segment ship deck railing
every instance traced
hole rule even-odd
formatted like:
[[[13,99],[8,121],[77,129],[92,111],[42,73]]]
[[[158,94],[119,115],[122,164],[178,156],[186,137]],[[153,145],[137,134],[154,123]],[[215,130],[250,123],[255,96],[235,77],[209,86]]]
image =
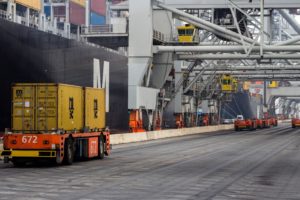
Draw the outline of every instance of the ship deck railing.
[[[2,10],[0,10],[0,18],[3,19],[8,19],[9,18],[6,11]]]
[[[103,25],[95,25],[83,26],[81,28],[81,35],[93,35],[114,34],[118,35],[119,34],[128,34],[128,28],[122,24],[107,24]]]
[[[107,25],[91,25],[87,27],[83,26],[81,30],[83,32],[80,34],[93,34],[100,33],[98,34],[105,33],[113,33],[113,26],[109,24]]]

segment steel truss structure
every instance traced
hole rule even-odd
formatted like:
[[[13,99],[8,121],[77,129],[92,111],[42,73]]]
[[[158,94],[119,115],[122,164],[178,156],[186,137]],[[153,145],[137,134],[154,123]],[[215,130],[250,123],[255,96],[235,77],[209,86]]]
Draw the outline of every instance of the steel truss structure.
[[[296,0],[254,0],[250,2],[245,0],[238,1],[226,0],[203,0],[199,1],[193,0],[177,0],[153,1],[149,0],[141,2],[137,0],[129,0],[129,5],[124,3],[114,7],[112,9],[125,10],[129,8],[130,15],[129,22],[129,30],[133,33],[129,33],[129,74],[130,78],[129,91],[134,91],[129,94],[129,109],[138,109],[142,107],[149,111],[153,109],[136,100],[141,98],[135,88],[145,89],[150,88],[156,88],[147,97],[161,106],[165,110],[166,104],[162,105],[155,95],[160,91],[164,91],[169,103],[174,98],[182,99],[187,93],[192,94],[188,99],[197,101],[201,100],[203,91],[206,91],[205,99],[210,98],[220,99],[221,94],[216,97],[216,90],[207,89],[215,85],[219,76],[223,74],[230,74],[240,80],[284,80],[295,81],[300,80],[299,66],[300,58],[300,27],[297,21],[291,15],[291,9],[300,8],[300,2]],[[187,23],[197,27],[200,37],[200,43],[196,45],[174,43],[176,24]],[[158,45],[153,45],[152,34],[154,29],[164,32],[167,28],[160,22],[154,19],[157,14],[164,20],[163,14],[167,16],[164,22],[171,21],[166,37],[170,40]],[[215,13],[217,9],[225,9],[232,18],[232,26],[216,24]],[[168,81],[168,76],[175,62],[191,63],[182,65],[177,71],[178,77],[173,84],[173,90]],[[174,113],[181,112],[182,108],[175,109]],[[237,13],[242,13],[242,18],[239,18]],[[178,99],[180,107],[183,101]],[[285,30],[283,24],[287,25]],[[140,32],[136,34],[138,28]]]

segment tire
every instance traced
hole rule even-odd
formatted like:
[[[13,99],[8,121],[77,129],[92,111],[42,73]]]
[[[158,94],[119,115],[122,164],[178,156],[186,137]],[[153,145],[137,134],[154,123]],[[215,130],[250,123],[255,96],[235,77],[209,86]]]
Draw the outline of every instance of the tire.
[[[239,129],[236,125],[235,127],[235,131],[239,131]]]
[[[63,163],[67,165],[72,165],[74,160],[74,146],[73,142],[71,138],[67,138],[65,141],[64,148],[64,154]]]
[[[102,159],[100,160],[104,159],[105,153],[105,148],[104,144],[105,144],[103,135],[101,135],[99,136],[98,145],[98,155],[99,159]]]
[[[25,167],[26,166],[26,162],[25,161],[21,161],[17,159],[15,159],[13,158],[12,162],[15,167]]]
[[[296,128],[296,126],[294,125],[292,125],[292,128]]]
[[[255,130],[254,123],[251,125],[251,129],[249,130],[254,131]]]

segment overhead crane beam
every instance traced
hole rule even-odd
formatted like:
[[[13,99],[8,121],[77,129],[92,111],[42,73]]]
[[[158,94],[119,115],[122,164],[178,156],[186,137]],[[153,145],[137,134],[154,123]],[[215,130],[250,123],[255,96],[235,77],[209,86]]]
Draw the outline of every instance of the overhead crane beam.
[[[278,10],[279,12],[284,18],[292,27],[299,35],[300,33],[300,27],[298,22],[289,14],[287,10],[280,9]]]
[[[224,53],[229,52],[244,52],[244,48],[243,46],[233,45],[227,46],[229,45],[217,45],[213,46],[156,46],[154,47],[154,51],[155,53],[162,52],[199,52],[203,53],[203,52],[207,53],[211,53],[224,52]],[[290,52],[299,52],[300,50],[300,45],[277,46],[274,45],[263,46],[263,51],[266,52],[283,52],[281,51]],[[252,48],[252,52],[257,52],[261,51],[259,46],[255,46],[253,47]]]
[[[241,44],[245,44],[245,43],[249,45],[251,45],[251,42],[239,40],[241,39],[237,37],[234,37],[225,33],[218,31],[212,28],[202,24],[203,25],[195,24],[196,23],[192,20],[188,19],[189,18],[179,16],[178,19],[186,22],[190,24],[192,24],[197,27],[205,30],[214,34],[218,36],[234,42]],[[256,44],[258,45],[257,41]]]
[[[209,75],[214,74],[221,75],[225,74],[232,75],[281,75],[279,74],[285,75],[289,75],[294,76],[292,75],[299,74],[300,76],[300,71],[265,71],[261,70],[257,71],[245,71],[239,70],[241,71],[206,71],[201,74],[204,75]]]
[[[296,36],[292,38],[291,39],[280,42],[273,44],[276,46],[283,46],[293,44],[300,41],[300,36]],[[298,42],[297,44],[299,44]]]
[[[266,65],[248,66],[237,66],[231,65],[233,66],[223,65],[224,66],[220,65],[216,66],[202,67],[197,67],[192,70],[195,71],[203,71],[201,70],[210,71],[235,71],[233,70],[245,71],[245,70],[249,71],[254,70],[252,71],[261,70],[300,70],[300,65]],[[185,68],[182,68],[183,71],[185,71]]]
[[[243,39],[243,41],[245,41],[249,43],[259,45],[259,43],[250,38],[239,34],[235,32],[225,28],[212,23],[194,16],[183,11],[171,7],[164,4],[160,2],[156,2],[156,5],[161,8],[169,11],[181,17],[188,18],[186,19],[192,20],[189,22],[195,26],[200,27],[204,24],[204,28],[207,27],[228,35],[237,39]]]
[[[273,42],[271,42],[271,46],[272,45],[276,46],[280,46],[293,45],[291,44],[296,45],[300,45],[299,40],[300,42],[300,36],[294,36],[289,39],[284,41],[278,42],[279,41]],[[215,45],[215,43],[213,42],[204,41],[206,42],[202,42],[197,45],[200,46],[210,46]],[[270,45],[270,42],[266,40],[265,45]]]
[[[234,77],[236,78],[240,81],[299,81],[300,79],[300,78],[288,78],[282,77],[283,78],[278,77],[276,78],[272,78],[264,77],[266,78],[254,77]]]
[[[197,59],[208,60],[230,60],[251,59],[295,59],[299,59],[300,61],[300,54],[264,54],[263,56],[259,55],[255,55],[239,54],[198,54],[190,55],[187,54],[183,55],[178,55],[178,59],[181,60],[193,60]]]
[[[273,75],[267,75],[261,74],[259,75],[235,75],[234,77],[239,79],[246,80],[274,80],[272,81],[281,80],[285,80],[296,81],[300,80],[300,75],[281,74]]]
[[[183,9],[199,9],[224,8],[228,8],[229,2],[228,4],[228,0],[164,0],[164,3],[169,6],[174,8]],[[265,0],[265,5],[263,6],[267,9],[276,9],[285,8],[287,9],[300,7],[300,3],[299,0],[284,0],[286,1],[278,0]],[[260,1],[258,0],[252,0],[250,3],[249,0],[238,0],[240,1],[235,1],[235,4],[240,8],[250,8],[248,9],[256,8],[260,8]],[[111,6],[112,11],[113,10],[128,10],[128,5],[127,1],[119,4]]]

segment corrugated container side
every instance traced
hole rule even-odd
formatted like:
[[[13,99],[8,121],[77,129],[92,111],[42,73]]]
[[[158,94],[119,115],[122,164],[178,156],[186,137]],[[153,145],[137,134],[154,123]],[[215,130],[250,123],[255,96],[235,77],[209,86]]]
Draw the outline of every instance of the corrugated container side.
[[[83,94],[83,90],[81,87],[61,84],[59,84],[58,87],[58,129],[62,129],[68,131],[76,130],[79,131],[83,129],[84,119],[84,107]]]
[[[70,22],[71,24],[80,25],[84,25],[85,23],[85,8],[82,6],[81,6],[78,4],[71,2],[70,1],[69,8],[69,14]]]
[[[106,0],[91,0],[91,3],[90,8],[92,12],[97,13],[97,14],[102,16],[106,16],[106,11],[107,7]]]
[[[93,25],[102,25],[106,24],[106,17],[104,16],[99,15],[95,13],[91,12],[90,19],[90,24]]]
[[[66,14],[66,7],[64,6],[57,6],[53,7],[53,13],[55,17],[64,17]]]
[[[44,6],[44,12],[47,18],[48,17],[51,15],[51,6]]]
[[[86,0],[71,0],[72,1],[69,3],[73,2],[83,7],[85,7],[86,3]]]
[[[112,4],[118,4],[124,1],[125,0],[112,0]]]
[[[39,0],[15,0],[15,2],[22,5],[26,7],[28,7],[32,9],[40,11],[41,9],[41,1]]]
[[[103,89],[87,88],[89,87],[85,88],[85,127],[89,127],[89,129],[104,129],[106,126],[106,117],[105,104],[106,106],[105,99],[105,89]]]
[[[80,132],[83,128],[84,122],[84,113],[83,90],[81,87],[69,85],[61,84],[28,84],[16,84],[12,90],[13,94],[12,117],[12,131],[17,132],[50,132],[58,130],[72,131],[76,130]]]
[[[32,85],[14,85],[12,88],[12,131],[20,131],[29,132],[35,130],[35,116],[34,112],[35,104],[35,87]]]
[[[58,126],[57,125],[58,121],[57,120],[57,113],[58,115],[57,108],[58,110],[57,101],[58,96],[57,93],[57,85],[53,84],[40,84],[36,85],[36,107],[35,118],[36,124],[35,126],[37,131],[42,132],[56,131]]]

